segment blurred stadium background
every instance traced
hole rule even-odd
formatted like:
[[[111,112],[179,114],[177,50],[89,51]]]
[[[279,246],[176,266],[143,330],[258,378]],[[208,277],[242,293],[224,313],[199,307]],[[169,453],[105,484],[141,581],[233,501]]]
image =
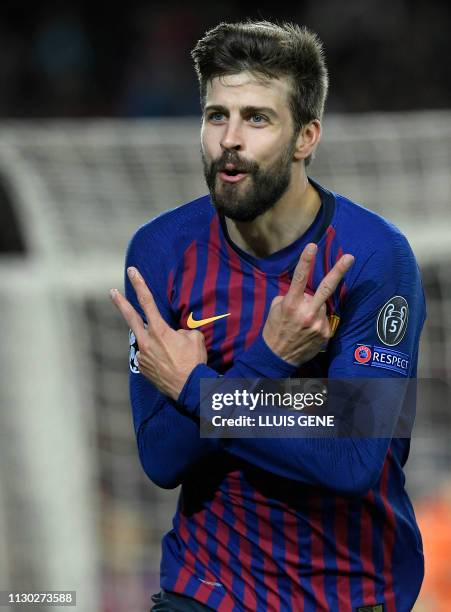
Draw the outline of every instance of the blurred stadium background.
[[[331,76],[331,92],[323,140],[309,174],[327,186],[353,198],[394,221],[409,238],[421,267],[428,304],[428,318],[422,341],[420,377],[442,381],[441,401],[436,405],[422,405],[407,471],[407,487],[412,496],[425,539],[427,578],[416,612],[440,612],[451,608],[451,429],[449,380],[451,375],[451,243],[450,239],[451,135],[449,40],[450,5],[444,2],[394,0],[339,3],[300,1],[296,9],[245,11],[235,2],[208,7],[133,2],[105,12],[85,2],[44,2],[25,8],[6,1],[0,8],[0,408],[0,590],[77,590],[78,609],[84,612],[136,612],[148,609],[150,593],[157,589],[161,535],[170,525],[178,491],[161,491],[146,479],[139,465],[128,404],[127,373],[127,333],[108,297],[108,288],[122,286],[124,251],[134,230],[153,215],[205,193],[199,154],[198,94],[188,52],[205,29],[221,20],[251,17],[287,19],[308,25],[324,39]]]

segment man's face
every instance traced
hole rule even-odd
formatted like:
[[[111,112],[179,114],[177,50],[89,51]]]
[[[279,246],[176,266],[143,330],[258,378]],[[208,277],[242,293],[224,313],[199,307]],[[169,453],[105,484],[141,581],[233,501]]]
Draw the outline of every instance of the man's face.
[[[228,217],[237,221],[251,221],[272,207],[283,195],[289,186],[296,138],[289,103],[290,84],[288,78],[260,80],[247,71],[234,75],[216,77],[208,84],[201,132],[202,152],[205,178],[216,209]]]

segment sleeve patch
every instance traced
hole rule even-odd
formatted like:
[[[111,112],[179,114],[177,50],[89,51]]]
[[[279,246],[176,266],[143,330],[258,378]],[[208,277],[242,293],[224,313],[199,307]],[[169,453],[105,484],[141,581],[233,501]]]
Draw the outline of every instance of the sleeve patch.
[[[401,342],[406,332],[409,314],[409,309],[408,304],[404,297],[396,295],[389,299],[380,310],[378,315],[376,327],[379,340],[386,346],[395,346]]]
[[[354,364],[363,366],[367,366],[386,369],[390,370],[402,375],[407,376],[409,371],[410,363],[410,356],[405,353],[387,348],[374,345],[357,344],[354,351]]]
[[[139,366],[138,362],[136,358],[136,354],[139,350],[137,340],[133,332],[130,329],[129,334],[129,363],[130,371],[135,374],[139,374]]]

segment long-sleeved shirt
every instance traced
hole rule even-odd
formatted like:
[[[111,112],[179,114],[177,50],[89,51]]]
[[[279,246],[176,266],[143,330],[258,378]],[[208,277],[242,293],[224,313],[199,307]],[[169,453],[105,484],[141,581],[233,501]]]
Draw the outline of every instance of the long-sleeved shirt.
[[[308,610],[349,612],[363,606],[382,605],[389,612],[408,612],[418,594],[423,574],[421,538],[404,484],[403,467],[410,451],[408,438],[202,438],[199,434],[199,380],[207,378],[288,378],[292,377],[355,378],[415,378],[420,334],[425,318],[424,296],[417,264],[406,238],[385,219],[311,181],[321,197],[321,207],[311,227],[294,243],[266,258],[255,258],[233,243],[207,195],[161,215],[139,229],[128,247],[126,266],[137,266],[151,290],[163,318],[176,329],[187,328],[190,317],[199,320],[225,314],[231,314],[199,328],[205,338],[209,361],[194,368],[176,402],[163,395],[136,369],[136,341],[131,333],[130,394],[139,454],[143,468],[153,482],[167,489],[182,485],[172,529],[164,536],[162,547],[161,587],[191,597],[218,611]],[[333,335],[324,351],[299,369],[285,362],[268,348],[261,334],[273,297],[286,294],[301,251],[308,242],[318,243],[318,253],[305,290],[312,294],[342,253],[353,253],[355,262],[326,304]],[[126,296],[145,319],[127,277]]]

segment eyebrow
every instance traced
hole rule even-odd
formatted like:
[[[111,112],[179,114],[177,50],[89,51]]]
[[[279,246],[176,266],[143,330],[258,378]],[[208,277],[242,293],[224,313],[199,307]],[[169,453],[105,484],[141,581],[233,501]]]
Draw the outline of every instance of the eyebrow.
[[[240,107],[240,114],[243,116],[255,114],[266,114],[274,119],[278,117],[278,116],[275,110],[269,107],[257,106],[253,106],[249,105],[244,107]],[[205,113],[213,110],[228,115],[229,111],[226,107],[221,105],[212,104],[205,107]]]

